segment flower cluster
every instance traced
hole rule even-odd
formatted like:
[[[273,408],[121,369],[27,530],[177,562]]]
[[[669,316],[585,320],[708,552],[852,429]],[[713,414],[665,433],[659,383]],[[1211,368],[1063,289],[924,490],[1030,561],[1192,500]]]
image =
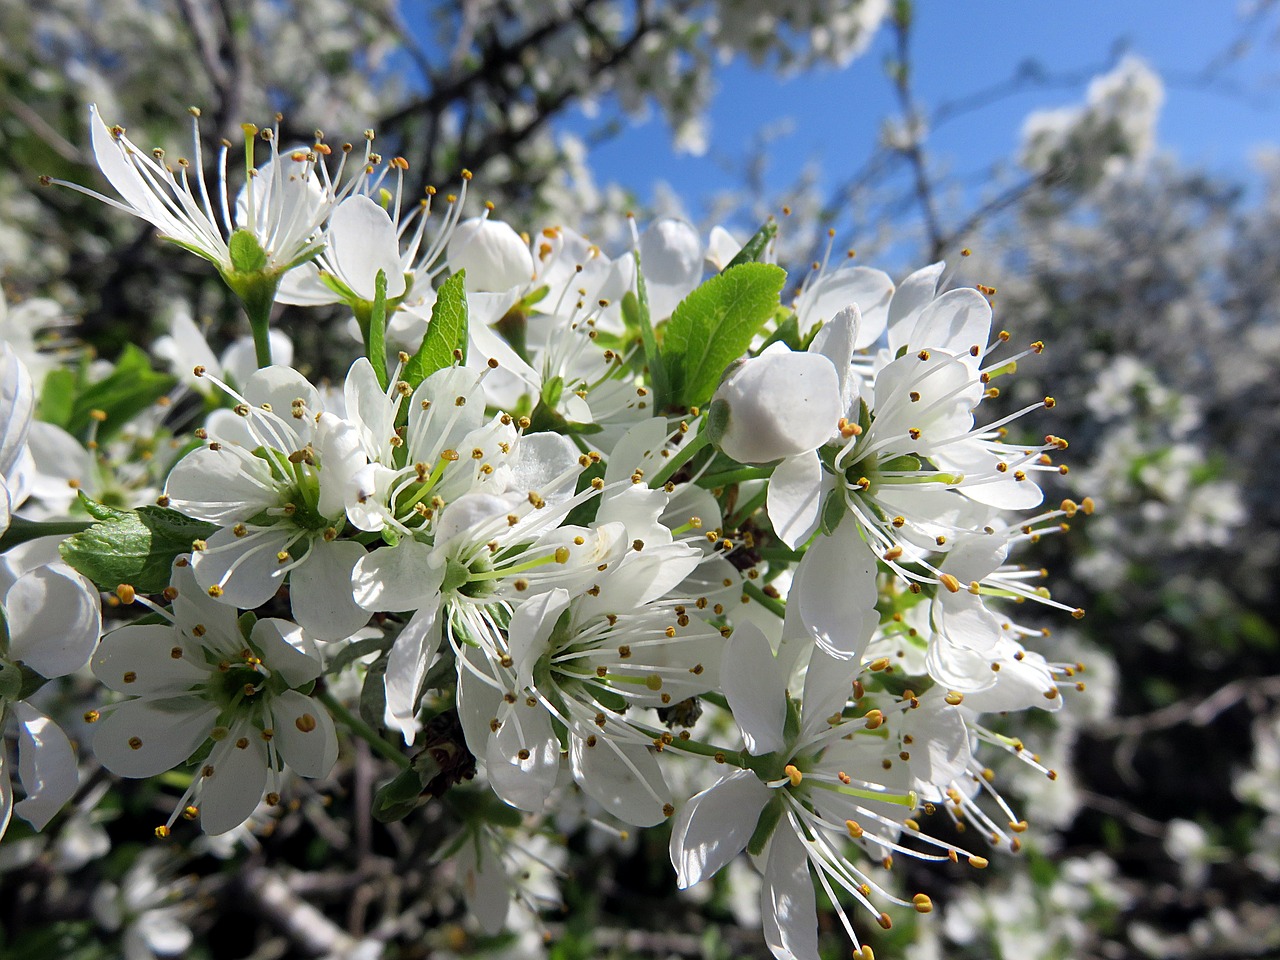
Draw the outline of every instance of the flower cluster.
[[[777,958],[818,957],[815,881],[833,903],[859,957],[870,958],[845,908],[859,905],[888,928],[890,904],[929,913],[928,893],[905,897],[884,878],[897,856],[987,865],[968,837],[1014,852],[1027,825],[994,789],[983,751],[1005,751],[1054,777],[993,715],[1060,708],[1081,667],[1046,660],[1026,600],[1079,617],[1012,555],[1093,504],[1045,506],[1040,480],[1057,474],[1061,437],[1027,438],[1022,418],[1055,402],[989,416],[983,406],[1040,342],[1012,352],[982,288],[954,287],[940,262],[895,283],[884,272],[851,264],[814,271],[789,307],[779,301],[786,274],[771,262],[773,222],[741,246],[719,231],[710,250],[688,223],[659,219],[613,258],[567,226],[523,236],[490,214],[464,219],[465,189],[432,221],[434,195],[404,204],[398,184],[408,161],[316,143],[287,151],[265,130],[271,158],[255,169],[250,145],[243,188],[208,187],[199,164],[143,151],[93,113],[93,149],[123,208],[212,263],[247,307],[260,367],[215,361],[190,320],[181,317],[163,354],[211,399],[200,423],[163,422],[182,458],[152,467],[152,502],[127,511],[84,497],[93,522],[61,543],[62,561],[32,567],[7,588],[0,690],[43,757],[61,749],[20,698],[27,670],[51,678],[85,664],[111,693],[89,716],[97,759],[124,778],[180,771],[188,785],[156,835],[168,837],[180,815],[224,834],[290,790],[290,774],[323,779],[339,758],[339,725],[401,769],[378,794],[376,814],[393,820],[472,778],[533,825],[569,808],[616,830],[670,823],[670,856],[681,888],[709,879],[745,850],[760,868],[763,933]],[[272,303],[346,305],[364,347],[338,387],[290,368],[270,320]],[[476,917],[495,930],[520,896],[506,817],[476,814],[453,849]],[[6,346],[0,458],[5,514],[21,506],[33,388],[21,362]],[[98,637],[98,604],[86,576],[123,612],[138,604],[148,612]],[[123,427],[109,408],[86,422],[101,459]],[[32,782],[22,765],[28,808],[43,804],[51,779]],[[20,812],[42,823],[58,805]]]

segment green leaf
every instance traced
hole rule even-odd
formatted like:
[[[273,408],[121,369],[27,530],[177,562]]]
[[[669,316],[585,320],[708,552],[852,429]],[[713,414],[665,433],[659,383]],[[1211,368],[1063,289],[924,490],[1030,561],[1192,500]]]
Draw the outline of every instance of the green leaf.
[[[676,308],[666,328],[662,356],[670,381],[670,401],[675,406],[687,408],[704,404],[711,398],[725,369],[746,351],[753,338],[779,305],[779,298],[786,276],[785,271],[775,265],[746,263],[727,270],[698,287]]]
[[[238,229],[231,235],[228,246],[232,266],[235,272],[243,274],[254,274],[262,272],[267,267],[268,261],[267,254],[253,233],[244,229]]]
[[[443,283],[437,291],[437,299],[433,306],[431,323],[419,349],[402,371],[401,378],[414,388],[430,375],[455,363],[455,351],[461,351],[461,362],[465,363],[467,356],[468,334],[468,311],[465,293],[465,270],[460,270]]]
[[[412,768],[403,771],[376,791],[371,807],[372,816],[381,823],[388,823],[399,821],[427,802],[430,797],[424,796],[425,781],[422,773],[417,769]]]
[[[382,729],[384,725],[385,697],[384,676],[387,668],[389,653],[385,653],[368,667],[359,700],[359,714],[364,721],[376,729]]]
[[[37,409],[37,419],[49,423],[66,428],[71,418],[77,387],[77,375],[69,368],[56,368],[47,373],[41,392]]]
[[[365,638],[350,643],[343,647],[328,665],[325,673],[331,676],[339,673],[356,660],[373,652],[385,653],[390,647],[395,637],[386,635]]]
[[[379,269],[375,278],[375,296],[370,313],[366,341],[366,353],[373,367],[380,386],[385,390],[389,386],[386,359],[385,335],[387,315],[387,277],[384,270]]]
[[[98,502],[80,491],[78,498],[81,505],[92,518],[97,521],[104,521],[123,520],[127,518],[128,511],[123,511]]]
[[[783,343],[795,352],[799,352],[803,349],[802,340],[797,318],[794,313],[788,313],[787,317],[779,323],[775,330],[760,348],[761,352],[777,341]]]
[[[758,229],[726,267],[723,272],[745,263],[752,262],[758,262],[777,233],[778,228],[776,220],[770,219]]]
[[[173,510],[150,505],[134,511],[113,514],[65,540],[60,547],[61,556],[72,567],[90,579],[101,589],[111,591],[122,583],[131,585],[140,593],[158,593],[169,585],[173,560],[180,554],[190,552],[193,540],[208,538],[218,529],[215,525],[189,518]],[[97,512],[101,504],[95,504],[93,509]]]
[[[636,250],[637,285],[635,294],[629,291],[624,295],[621,306],[624,323],[629,328],[634,327],[639,331],[649,373],[650,384],[654,393],[654,410],[663,410],[670,401],[670,380],[663,357],[659,350],[652,324],[639,254]]]
[[[108,440],[134,417],[174,387],[177,381],[174,377],[154,370],[146,354],[132,343],[125,348],[112,373],[105,378],[89,386],[75,398],[65,422],[65,429],[74,434],[82,433],[97,418],[96,411],[107,415],[98,425],[96,438],[101,442]]]

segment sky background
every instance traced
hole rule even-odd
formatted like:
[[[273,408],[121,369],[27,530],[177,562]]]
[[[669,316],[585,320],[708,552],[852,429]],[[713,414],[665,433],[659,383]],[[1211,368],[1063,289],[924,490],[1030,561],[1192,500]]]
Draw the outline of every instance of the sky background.
[[[1236,0],[1053,0],[927,0],[917,3],[913,42],[916,99],[928,110],[996,88],[1013,78],[1024,61],[1035,61],[1045,79],[932,130],[927,146],[932,158],[962,181],[1014,156],[1024,118],[1033,110],[1081,103],[1089,77],[1112,66],[1124,51],[1145,59],[1165,80],[1166,98],[1158,129],[1159,144],[1182,161],[1240,180],[1250,177],[1249,159],[1258,147],[1280,142],[1280,40],[1275,10],[1251,23]],[[884,63],[893,45],[892,30],[882,29],[867,52],[843,69],[818,69],[784,78],[739,61],[721,70],[710,114],[712,147],[703,157],[675,153],[666,123],[656,114],[592,150],[590,158],[600,182],[615,181],[648,201],[659,179],[673,185],[695,214],[710,195],[735,183],[729,170],[749,153],[762,125],[788,130],[772,143],[768,187],[781,190],[812,160],[820,164],[823,185],[839,183],[861,167],[876,145],[882,119],[898,112],[893,92],[884,75]],[[561,129],[585,134],[601,122],[577,112],[560,122]],[[1206,79],[1203,73],[1243,40],[1244,54]]]

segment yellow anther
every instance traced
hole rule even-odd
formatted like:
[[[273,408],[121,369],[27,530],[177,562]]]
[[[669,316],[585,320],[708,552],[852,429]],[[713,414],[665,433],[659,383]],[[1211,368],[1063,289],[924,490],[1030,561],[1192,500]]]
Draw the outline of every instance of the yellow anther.
[[[792,787],[798,787],[801,783],[803,779],[803,774],[796,766],[789,764],[784,768],[784,772],[788,778]]]

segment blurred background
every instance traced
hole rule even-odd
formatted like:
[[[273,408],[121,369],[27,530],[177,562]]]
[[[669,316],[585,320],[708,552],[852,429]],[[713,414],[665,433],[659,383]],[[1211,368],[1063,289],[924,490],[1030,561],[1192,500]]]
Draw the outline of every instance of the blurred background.
[[[1016,763],[992,771],[1030,827],[1019,855],[996,855],[982,874],[909,863],[895,871],[904,889],[929,889],[939,909],[869,939],[880,956],[911,958],[1238,958],[1280,956],[1280,342],[1280,5],[1271,0],[920,4],[874,0],[176,0],[0,0],[0,336],[115,357],[127,342],[149,345],[181,310],[207,323],[218,343],[244,332],[235,306],[204,264],[156,242],[150,227],[70,191],[40,188],[41,173],[104,189],[87,150],[87,103],[141,144],[190,149],[188,106],[199,106],[207,150],[281,114],[282,143],[357,140],[371,127],[381,153],[408,158],[407,191],[456,189],[463,166],[476,172],[469,199],[528,233],[563,222],[616,254],[631,243],[626,216],[683,215],[705,234],[720,224],[742,241],[770,215],[782,222],[777,254],[797,287],[814,262],[851,255],[900,279],[917,266],[946,258],[951,283],[990,287],[998,324],[1049,349],[1025,362],[1007,403],[1056,395],[1052,431],[1071,440],[1054,498],[1093,496],[1099,509],[1027,558],[1049,568],[1056,597],[1089,610],[1083,621],[1048,621],[1050,658],[1084,663],[1085,688],[1059,714],[1019,718],[1022,737],[1059,775],[1055,783]],[[39,836],[15,821],[0,851],[0,957],[211,957],[767,957],[755,914],[757,881],[744,863],[689,893],[676,895],[661,828],[622,839],[565,814],[562,834],[526,851],[530,896],[559,891],[563,902],[500,938],[481,938],[441,881],[435,857],[460,812],[439,802],[392,826],[369,820],[369,792],[383,773],[361,746],[315,794],[303,792],[282,816],[224,840],[153,841],[159,787],[118,790],[92,771],[74,809]],[[299,329],[283,314],[302,369],[321,375],[352,349],[342,321]],[[846,955],[834,928],[823,949]]]

